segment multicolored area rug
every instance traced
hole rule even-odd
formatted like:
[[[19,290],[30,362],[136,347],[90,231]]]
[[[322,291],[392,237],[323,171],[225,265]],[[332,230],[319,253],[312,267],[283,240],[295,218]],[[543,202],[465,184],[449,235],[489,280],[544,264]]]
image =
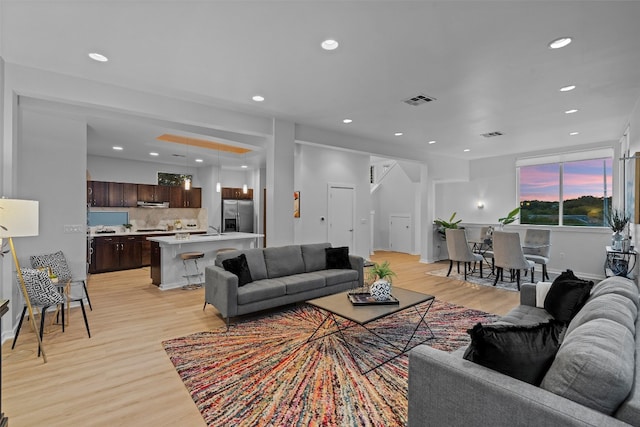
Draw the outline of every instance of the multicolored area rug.
[[[491,274],[490,268],[483,268],[483,278],[480,278],[478,273],[468,274],[466,281],[474,284],[493,287],[495,276]],[[504,281],[498,281],[495,287],[501,289],[513,291],[518,291],[517,284],[514,277],[513,281],[510,281],[509,274],[507,271],[504,275]],[[457,273],[457,269],[455,263],[448,278],[450,278],[465,281],[462,264],[460,268],[461,273]],[[446,268],[430,271],[425,274],[441,277],[447,277],[448,265]],[[542,273],[537,267],[536,269],[534,278],[536,282],[541,281]],[[531,283],[530,275],[525,276],[522,272],[521,283]],[[550,278],[549,281],[553,281],[558,274],[549,273]]]
[[[328,335],[312,342],[306,342],[327,314],[304,304],[275,313],[244,320],[225,329],[199,333],[162,342],[166,351],[208,426],[342,426],[349,425],[392,426],[405,425],[407,420],[407,395],[408,355],[402,355],[365,375],[361,374],[339,334],[330,334],[336,326],[323,326],[319,333]],[[436,336],[425,344],[446,351],[452,351],[470,342],[466,331],[478,322],[493,322],[497,316],[435,300],[426,318],[429,327]],[[393,354],[391,347],[361,327],[344,320],[341,326],[353,326],[345,331],[346,338],[355,350],[354,355],[360,364],[374,363]],[[419,318],[416,310],[408,309],[367,325],[392,342],[407,342]],[[418,342],[430,336],[429,329],[421,328],[412,341]]]

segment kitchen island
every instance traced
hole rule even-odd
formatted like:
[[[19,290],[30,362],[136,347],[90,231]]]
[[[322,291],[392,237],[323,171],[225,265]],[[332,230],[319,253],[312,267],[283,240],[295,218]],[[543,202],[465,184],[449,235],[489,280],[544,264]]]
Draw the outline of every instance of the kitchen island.
[[[185,269],[180,254],[187,252],[204,252],[204,257],[197,260],[199,270],[202,275],[200,282],[204,282],[204,272],[206,267],[214,264],[217,253],[220,249],[245,249],[261,246],[262,234],[234,232],[219,234],[197,234],[188,236],[188,239],[183,239],[184,235],[179,233],[173,236],[146,237],[151,243],[151,273],[152,283],[158,286],[163,290],[178,288],[187,284]],[[189,265],[189,275],[194,271],[194,265]]]

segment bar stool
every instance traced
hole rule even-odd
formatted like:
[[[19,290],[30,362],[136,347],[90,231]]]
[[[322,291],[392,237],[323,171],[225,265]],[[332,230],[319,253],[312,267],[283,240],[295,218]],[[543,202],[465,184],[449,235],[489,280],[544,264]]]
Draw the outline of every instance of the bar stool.
[[[197,260],[204,257],[204,252],[186,252],[179,255],[182,260],[185,272],[185,275],[182,276],[187,279],[187,284],[181,288],[190,290],[200,288],[202,285],[202,274],[199,270]],[[193,261],[195,269],[195,273],[190,273],[188,266],[188,261]],[[197,278],[199,282],[191,284],[191,278]]]

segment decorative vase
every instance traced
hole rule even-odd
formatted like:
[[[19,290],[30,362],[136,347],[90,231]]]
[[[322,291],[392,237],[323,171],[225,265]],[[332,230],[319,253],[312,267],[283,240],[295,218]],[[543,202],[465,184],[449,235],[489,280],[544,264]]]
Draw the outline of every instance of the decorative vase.
[[[376,280],[370,287],[370,293],[373,298],[377,301],[385,301],[390,299],[391,293],[391,286],[389,282],[385,280]]]
[[[621,233],[619,232],[614,232],[612,235],[612,243],[611,245],[613,250],[622,250],[622,243],[623,237]]]

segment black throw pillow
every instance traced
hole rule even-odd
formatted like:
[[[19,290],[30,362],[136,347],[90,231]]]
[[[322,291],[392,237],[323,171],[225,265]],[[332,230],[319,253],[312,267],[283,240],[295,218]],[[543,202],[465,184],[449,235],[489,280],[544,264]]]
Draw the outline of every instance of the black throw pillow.
[[[564,326],[561,322],[552,321],[535,325],[483,325],[479,323],[467,331],[472,340],[463,357],[468,360],[517,379],[538,386],[542,381],[553,361],[561,343],[561,336]]]
[[[586,302],[593,286],[593,282],[581,279],[575,276],[571,270],[567,270],[554,280],[546,296],[544,303],[544,309],[556,319],[556,320],[567,323],[574,317]]]
[[[238,285],[242,286],[253,281],[248,265],[245,254],[242,254],[237,257],[227,259],[222,261],[222,264],[225,270],[230,272],[238,276]]]
[[[349,247],[338,247],[336,248],[325,248],[326,260],[326,269],[351,269],[351,264],[349,260]]]

